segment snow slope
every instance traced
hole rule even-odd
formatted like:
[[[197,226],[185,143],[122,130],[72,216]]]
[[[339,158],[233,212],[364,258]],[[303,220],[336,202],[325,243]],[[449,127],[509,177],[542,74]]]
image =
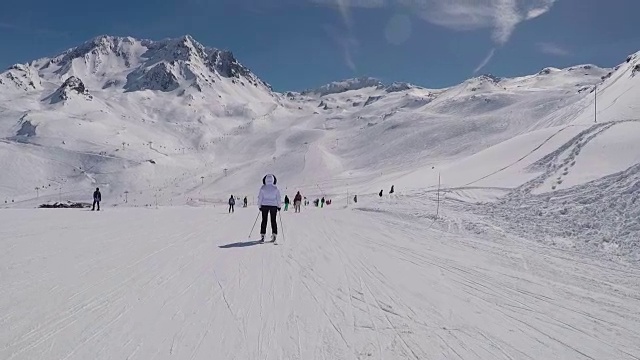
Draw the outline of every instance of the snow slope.
[[[371,191],[412,169],[460,160],[519,135],[566,121],[563,110],[589,96],[582,88],[595,85],[609,70],[586,66],[550,71],[515,79],[480,76],[448,89],[431,90],[404,83],[384,84],[373,78],[350,79],[300,93],[278,94],[234,58],[232,53],[205,47],[189,36],[158,41],[100,36],[60,55],[13,67],[0,75],[0,134],[9,149],[2,164],[16,170],[15,175],[1,178],[0,197],[27,206],[46,200],[59,199],[61,191],[74,200],[86,196],[94,186],[102,186],[108,198],[118,198],[122,204],[125,190],[135,195],[136,204],[165,203],[184,203],[189,199],[225,199],[229,193],[252,194],[254,181],[266,171],[278,172],[292,186],[315,190],[324,183],[320,192]],[[41,172],[39,164],[52,160],[62,165]]]
[[[551,248],[490,231],[469,231],[472,227],[452,229],[447,220],[433,222],[430,218],[406,217],[406,211],[391,213],[364,211],[377,204],[365,201],[359,211],[331,206],[322,210],[305,208],[301,214],[282,213],[284,229],[278,246],[255,243],[256,236],[246,239],[256,208],[240,209],[230,216],[224,207],[139,209],[110,209],[98,214],[80,210],[5,210],[2,218],[14,225],[3,229],[0,244],[0,293],[0,357],[4,359],[173,359],[369,359],[634,359],[640,356],[640,293],[640,268]],[[455,219],[456,212],[446,209],[447,219]],[[465,214],[463,218],[469,226],[473,218]]]
[[[0,75],[0,166],[6,170],[0,178],[0,206],[32,208],[46,201],[86,201],[95,187],[100,187],[108,206],[149,207],[159,205],[208,204],[224,202],[232,194],[254,201],[257,183],[267,171],[277,174],[284,192],[290,195],[299,190],[311,199],[324,196],[342,201],[354,194],[365,196],[388,190],[393,183],[399,193],[409,195],[440,187],[452,198],[469,203],[507,201],[494,220],[499,223],[511,218],[499,215],[528,216],[529,212],[540,213],[540,208],[525,205],[537,203],[537,196],[586,186],[599,195],[603,188],[617,190],[609,196],[625,198],[627,191],[614,183],[621,176],[631,183],[636,178],[628,173],[638,163],[637,114],[639,58],[635,53],[614,69],[603,69],[591,64],[562,69],[546,68],[536,74],[509,79],[484,74],[447,89],[427,89],[404,83],[387,85],[372,77],[344,80],[299,93],[278,94],[226,51],[205,47],[189,36],[159,41],[101,36],[56,56],[14,66]],[[635,221],[610,209],[600,219],[611,219],[599,244],[610,237],[622,254],[635,256],[635,246],[622,245],[640,234]],[[552,234],[568,233],[575,244],[594,240],[588,226],[572,226],[573,231],[549,230]],[[590,218],[580,213],[564,215],[577,224],[588,223]],[[578,197],[567,196],[564,205],[583,201]],[[632,202],[625,214],[634,214],[637,208]],[[596,93],[598,124],[594,120]],[[549,229],[546,222],[537,228]],[[545,232],[532,237],[550,236]]]
[[[0,359],[211,358],[211,354],[226,359],[638,359],[640,327],[640,219],[640,139],[638,111],[640,58],[635,54],[613,70],[584,65],[563,69],[546,68],[536,74],[512,79],[483,75],[447,89],[427,89],[404,83],[384,84],[373,78],[349,79],[299,93],[276,93],[228,52],[206,47],[189,37],[157,41],[102,36],[53,57],[17,65],[0,74],[0,200],[4,225],[0,236]],[[252,203],[264,173],[275,172],[282,192],[291,196],[299,190],[311,200],[324,196],[334,201],[323,210],[308,208],[301,214],[282,213],[280,246],[258,245],[246,236],[257,215]],[[104,201],[101,214],[80,210],[34,210],[42,202],[87,200],[95,187],[101,187]],[[253,207],[228,215],[223,204],[230,195],[247,196]]]

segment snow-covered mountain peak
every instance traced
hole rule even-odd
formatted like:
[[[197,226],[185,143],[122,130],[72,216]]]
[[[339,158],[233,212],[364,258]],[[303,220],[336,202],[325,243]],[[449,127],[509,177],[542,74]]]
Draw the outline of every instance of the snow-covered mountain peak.
[[[75,76],[71,76],[65,80],[65,81],[54,93],[45,99],[46,100],[50,101],[51,104],[54,104],[68,100],[73,97],[78,95],[82,98],[86,100],[91,100],[93,97],[90,95],[88,90],[82,81],[82,80]]]
[[[37,69],[30,65],[20,64],[15,64],[3,73],[0,73],[0,86],[5,85],[5,89],[24,91],[33,91],[42,89],[41,81],[40,80]]]
[[[127,62],[127,66],[131,66],[128,62],[134,54],[133,48],[139,41],[129,37],[118,37],[105,35],[101,35],[85,42],[79,46],[67,50],[61,54],[50,59],[42,59],[48,61],[41,67],[45,69],[52,65],[57,65],[59,68],[57,74],[63,74],[67,72],[71,69],[73,61],[77,59],[83,59],[87,62],[93,60],[104,59],[109,56],[121,58]],[[142,43],[149,42],[148,40],[143,40]]]
[[[477,81],[484,82],[490,82],[496,84],[503,80],[503,78],[496,76],[492,74],[483,74],[475,78]]]
[[[416,86],[412,84],[404,82],[393,82],[393,83],[389,85],[384,88],[387,93],[397,92],[409,90],[415,88],[416,88]]]
[[[358,90],[371,87],[379,88],[383,88],[384,84],[378,79],[370,77],[358,77],[330,83],[322,86],[316,89],[307,90],[303,92],[303,95],[313,95],[323,96],[332,94],[336,94],[348,91]]]
[[[131,37],[121,37],[101,35],[51,58],[45,58],[31,63],[38,76],[48,81],[57,83],[71,76],[79,77],[91,88],[119,88],[129,91],[151,90],[170,91],[189,88],[200,92],[205,88],[219,90],[215,82],[229,78],[232,86],[243,86],[252,85],[264,92],[271,93],[271,87],[262,81],[236,59],[232,52],[204,46],[189,35],[157,41],[135,39]],[[29,81],[21,81],[19,87],[24,88],[28,87]],[[4,74],[4,77],[16,78],[15,74]]]

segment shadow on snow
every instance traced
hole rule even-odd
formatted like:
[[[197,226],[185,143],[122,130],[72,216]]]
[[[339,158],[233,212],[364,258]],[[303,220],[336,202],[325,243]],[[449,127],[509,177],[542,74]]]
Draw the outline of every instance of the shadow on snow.
[[[257,241],[238,242],[219,246],[219,248],[227,249],[230,248],[240,248],[253,246],[261,244],[262,243],[256,240]]]

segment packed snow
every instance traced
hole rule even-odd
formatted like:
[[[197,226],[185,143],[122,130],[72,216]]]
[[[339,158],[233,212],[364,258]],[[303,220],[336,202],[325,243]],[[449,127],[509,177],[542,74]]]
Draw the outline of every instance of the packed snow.
[[[434,359],[640,359],[640,142],[638,53],[625,58],[613,70],[585,64],[564,69],[545,68],[536,74],[514,78],[483,75],[446,89],[429,89],[406,83],[385,84],[374,78],[347,79],[302,92],[277,93],[227,51],[204,46],[189,36],[158,41],[102,36],[55,56],[15,65],[0,74],[0,204],[3,225],[0,236],[0,357],[4,359],[200,359]],[[279,245],[257,244],[255,196],[265,173],[276,173],[280,190],[291,198],[298,190],[311,201],[324,196],[333,203],[323,208],[305,206],[301,214],[281,211]],[[104,200],[100,214],[84,209],[35,209],[42,204],[86,204],[97,186]],[[225,204],[231,194],[251,204],[229,215]]]
[[[304,208],[302,214],[283,213],[279,245],[257,244],[257,235],[247,238],[256,213],[254,206],[228,214],[224,206],[200,208],[172,207],[148,210],[131,208],[109,209],[103,213],[71,210],[6,210],[2,217],[13,226],[3,229],[1,245],[2,277],[1,359],[112,359],[116,358],[161,359],[370,359],[588,359],[635,359],[640,353],[640,297],[640,269],[597,259],[488,231],[479,234],[426,218],[367,211],[341,208],[337,203],[324,209]]]

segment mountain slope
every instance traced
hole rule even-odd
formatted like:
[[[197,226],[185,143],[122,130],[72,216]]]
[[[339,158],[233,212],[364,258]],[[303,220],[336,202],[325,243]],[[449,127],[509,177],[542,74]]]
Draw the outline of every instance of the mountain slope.
[[[285,188],[297,188],[313,194],[375,193],[395,181],[404,190],[436,186],[439,171],[448,187],[485,186],[515,188],[541,174],[526,168],[560,147],[583,129],[592,103],[591,88],[600,83],[601,115],[616,119],[625,106],[632,110],[636,77],[629,77],[637,59],[633,57],[616,69],[602,69],[590,64],[563,69],[546,68],[536,74],[512,79],[483,75],[446,89],[427,89],[404,83],[384,84],[372,78],[345,80],[300,93],[278,94],[234,58],[231,53],[203,46],[189,36],[158,41],[101,36],[59,55],[15,66],[0,75],[0,135],[3,139],[0,163],[13,172],[2,179],[0,197],[30,204],[50,199],[86,197],[94,186],[103,186],[106,197],[122,205],[127,190],[134,204],[175,204],[193,201],[223,201],[231,193],[252,196],[256,180],[269,171],[279,174]]]
[[[149,189],[175,176],[183,167],[190,168],[200,166],[216,156],[209,149],[227,133],[280,108],[280,95],[272,92],[270,87],[237,61],[230,52],[204,47],[188,36],[155,42],[147,40],[101,36],[52,58],[44,58],[25,65],[17,65],[0,75],[0,133],[8,149],[1,154],[3,166],[21,172],[15,176],[29,181],[18,181],[12,176],[3,177],[1,197],[16,200],[32,197],[35,187],[49,188],[52,181],[59,184],[71,182],[66,188],[85,188],[101,184],[115,191]],[[43,173],[40,166],[32,163],[34,157],[57,162],[59,166]],[[155,159],[159,169],[150,173],[146,165],[150,159]],[[138,181],[129,181],[132,174]],[[23,129],[29,129],[27,137]]]

